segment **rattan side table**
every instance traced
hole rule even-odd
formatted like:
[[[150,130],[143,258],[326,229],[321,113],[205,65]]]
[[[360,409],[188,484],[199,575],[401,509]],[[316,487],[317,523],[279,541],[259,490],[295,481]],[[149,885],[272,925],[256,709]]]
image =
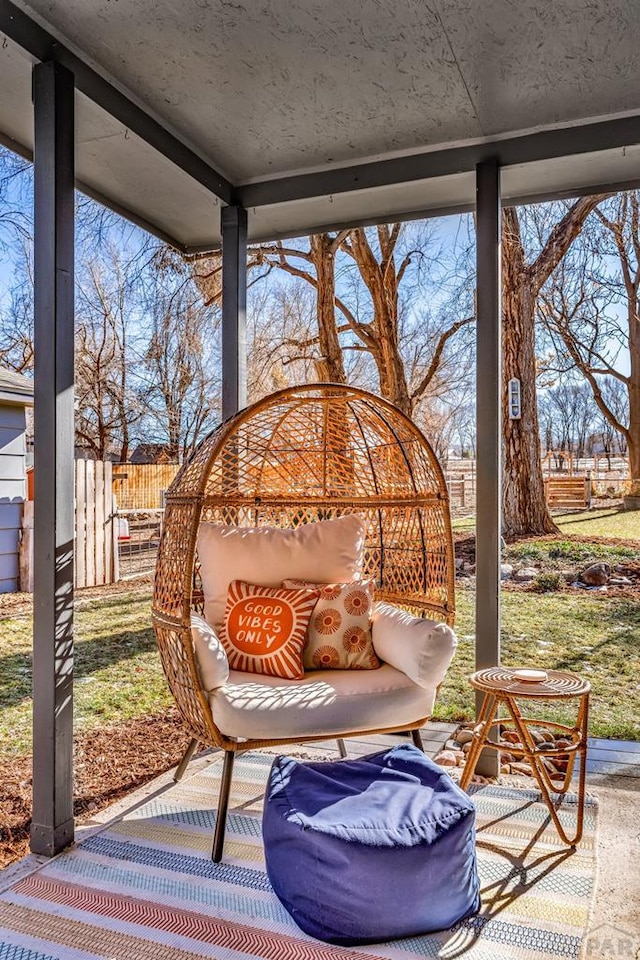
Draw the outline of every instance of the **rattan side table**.
[[[505,746],[490,739],[491,728],[499,724],[502,728],[512,726],[519,735],[522,750],[518,750],[529,763],[561,840],[573,847],[580,841],[583,829],[586,768],[588,712],[590,687],[589,682],[570,672],[549,670],[544,681],[531,682],[518,679],[513,670],[505,667],[492,667],[473,674],[469,679],[470,685],[484,693],[484,698],[467,757],[460,785],[464,791],[469,785],[482,749],[489,746],[504,750]],[[573,727],[553,722],[522,716],[517,700],[552,700],[579,698],[576,722]],[[559,818],[551,793],[563,796],[567,791],[571,781],[576,755],[580,756],[578,792],[577,827],[574,838],[568,837]],[[529,727],[563,733],[571,745],[551,750],[539,750]],[[566,755],[569,759],[561,787],[553,784],[542,760]],[[499,718],[499,706],[505,706],[508,716]]]

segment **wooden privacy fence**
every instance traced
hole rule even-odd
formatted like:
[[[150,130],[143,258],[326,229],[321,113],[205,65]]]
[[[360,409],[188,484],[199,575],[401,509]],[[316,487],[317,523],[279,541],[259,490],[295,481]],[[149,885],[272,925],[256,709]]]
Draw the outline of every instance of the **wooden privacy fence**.
[[[117,537],[116,503],[112,485],[112,463],[89,460],[77,460],[75,464],[75,532],[76,563],[75,578],[76,587],[100,585],[115,582],[119,579]]]
[[[445,477],[449,493],[451,507],[462,508],[470,507],[475,509],[475,497],[476,493],[475,476],[455,475]]]
[[[551,507],[586,508],[591,507],[591,478],[586,476],[578,476],[568,477],[549,477],[544,480],[547,503]]]
[[[112,464],[89,460],[75,460],[75,587],[97,586],[115,582],[119,579],[116,504],[112,489]],[[34,501],[28,501],[24,503],[22,539],[20,551],[20,577],[22,590],[33,592],[33,525]]]
[[[163,496],[173,480],[179,468],[179,464],[140,464],[122,463],[113,465],[113,489],[120,510],[145,510],[160,509],[164,507]]]

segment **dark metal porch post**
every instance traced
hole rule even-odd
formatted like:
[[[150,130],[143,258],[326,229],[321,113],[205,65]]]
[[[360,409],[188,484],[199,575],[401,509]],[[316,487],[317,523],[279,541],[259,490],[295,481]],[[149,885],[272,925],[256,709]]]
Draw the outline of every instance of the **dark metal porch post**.
[[[500,174],[497,160],[491,159],[478,164],[476,170],[477,320],[477,378],[476,382],[477,426],[476,561],[476,670],[500,663],[501,458],[502,433],[501,428],[501,318],[500,247],[501,225]],[[485,752],[478,766],[478,773],[492,775],[498,772],[496,750]],[[479,693],[476,699],[476,711],[480,710],[482,697]]]
[[[32,69],[35,123],[34,175],[35,225],[35,399],[34,418],[35,452],[33,715],[33,812],[30,849],[35,853],[51,856],[69,844],[74,838],[73,805],[73,618],[74,560],[74,77],[67,69],[53,62],[43,62]]]
[[[247,279],[247,211],[239,206],[232,205],[222,208],[222,420],[227,419],[245,406],[247,401],[246,380],[246,301]]]

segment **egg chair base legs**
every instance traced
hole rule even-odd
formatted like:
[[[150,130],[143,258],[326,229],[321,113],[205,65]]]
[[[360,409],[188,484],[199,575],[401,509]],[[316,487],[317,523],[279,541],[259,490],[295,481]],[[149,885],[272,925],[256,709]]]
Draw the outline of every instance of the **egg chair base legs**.
[[[217,863],[221,862],[223,852],[226,822],[233,768],[235,756],[235,752],[231,751],[225,751],[217,814],[214,837],[212,855],[212,860]]]
[[[343,739],[339,738],[337,741],[338,746],[339,754],[341,758],[347,758],[347,750]]]
[[[179,782],[183,777],[187,767],[199,745],[199,740],[194,738],[190,742],[174,774],[174,782]]]
[[[419,729],[413,729],[411,732],[412,739],[415,746],[423,752],[424,752],[424,746],[422,741],[421,734]]]

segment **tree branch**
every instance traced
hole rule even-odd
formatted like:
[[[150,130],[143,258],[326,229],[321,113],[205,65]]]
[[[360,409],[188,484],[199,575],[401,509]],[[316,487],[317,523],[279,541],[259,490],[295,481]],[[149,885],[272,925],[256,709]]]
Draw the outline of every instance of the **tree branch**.
[[[527,269],[533,287],[533,291],[537,294],[561,260],[575,238],[579,234],[588,215],[605,199],[613,194],[607,193],[599,195],[583,197],[574,203],[559,223],[555,225],[544,246],[536,259]]]
[[[475,320],[475,316],[472,315],[456,322],[449,328],[441,334],[439,338],[428,368],[425,374],[411,393],[411,398],[413,402],[419,400],[423,395],[436,373],[440,364],[444,349],[448,341],[462,328]]]

